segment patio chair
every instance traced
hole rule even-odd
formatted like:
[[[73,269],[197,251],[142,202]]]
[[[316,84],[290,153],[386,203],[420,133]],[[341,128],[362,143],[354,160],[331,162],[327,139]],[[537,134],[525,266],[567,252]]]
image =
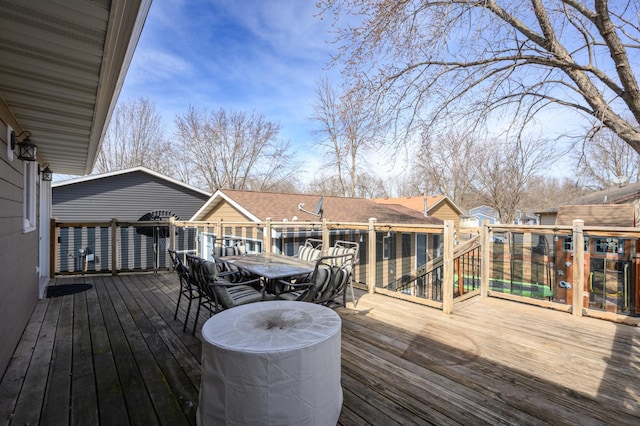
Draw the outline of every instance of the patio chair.
[[[321,256],[316,262],[313,272],[309,281],[301,282],[296,282],[280,281],[283,287],[291,290],[275,295],[278,299],[303,301],[326,305],[327,306],[334,302],[336,297],[343,295],[348,284],[351,278],[353,253],[344,253],[333,256]],[[343,305],[345,304],[345,300],[343,296]]]
[[[310,262],[314,262],[318,260],[322,255],[322,240],[313,238],[309,238],[305,240],[304,245],[299,246],[297,256],[299,260]],[[289,282],[309,282],[311,278],[311,274],[307,274],[299,276],[290,278]],[[279,291],[282,291],[282,286],[279,286]]]
[[[183,327],[183,331],[186,331],[187,322],[189,317],[193,300],[197,300],[199,296],[198,290],[190,276],[188,267],[183,262],[175,250],[168,249],[169,254],[175,270],[180,280],[180,286],[178,298],[174,315],[174,321],[177,317],[181,300],[183,296],[188,300],[188,303]]]
[[[228,280],[217,271],[216,262],[214,262],[199,258],[192,259],[193,265],[193,271],[203,296],[203,306],[210,311],[210,314],[214,314],[223,310],[244,304],[257,302],[265,300],[273,300],[275,296],[266,294],[256,288],[260,283],[260,278],[255,278],[238,283],[232,282]],[[196,314],[196,324],[198,319],[198,314]]]
[[[355,242],[348,241],[342,240],[337,240],[327,253],[330,255],[338,255],[347,253],[351,253],[353,255],[350,260],[351,260],[351,264],[349,266],[350,275],[350,279],[348,285],[350,289],[351,294],[353,303],[355,304],[355,294],[353,286],[354,279],[354,273],[355,267],[359,259],[359,243]],[[346,306],[346,290],[343,294],[343,305]]]
[[[213,255],[214,259],[218,259],[220,260],[215,262],[219,273],[224,273],[227,280],[238,283],[257,278],[256,276],[231,264],[224,262],[224,257],[229,256],[246,255],[246,247],[242,244],[235,244],[231,246],[214,246],[213,251]]]

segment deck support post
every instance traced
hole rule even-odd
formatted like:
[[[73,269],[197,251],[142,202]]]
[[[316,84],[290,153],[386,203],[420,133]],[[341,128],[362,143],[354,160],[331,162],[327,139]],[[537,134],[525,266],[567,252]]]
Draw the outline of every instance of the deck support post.
[[[265,230],[263,236],[263,242],[264,252],[269,253],[273,252],[272,245],[272,218],[268,217],[265,222]]]
[[[51,218],[50,220],[49,245],[50,243],[49,259],[49,277],[54,279],[59,259],[58,239],[59,235],[59,229],[56,223],[56,218]]]
[[[169,248],[173,250],[175,250],[175,226],[176,228],[175,222],[175,218],[170,216],[169,221]],[[173,264],[172,266],[172,271],[173,269]]]
[[[572,237],[573,245],[573,284],[572,314],[579,317],[583,316],[584,294],[584,287],[585,283],[584,276],[585,265],[584,248],[584,220],[577,219],[572,222],[573,228],[573,233]]]
[[[443,313],[450,314],[453,312],[453,303],[454,269],[454,233],[455,229],[454,222],[450,220],[444,220],[444,241],[443,264],[443,277],[442,292],[443,306],[442,304]]]
[[[368,225],[368,236],[367,271],[368,271],[367,276],[368,291],[371,295],[375,293],[375,289],[377,277],[376,270],[376,237],[375,224],[378,220],[375,218],[369,218]]]
[[[330,240],[330,230],[328,226],[327,220],[328,219],[324,218],[321,220],[322,232],[322,255],[324,256],[328,255],[329,249],[331,245]]]
[[[490,240],[489,221],[486,219],[482,222],[480,242],[481,246],[481,278],[480,297],[484,298],[488,297],[490,285],[490,267],[491,259]]]
[[[110,223],[111,233],[111,271],[112,275],[117,275],[118,271],[118,258],[119,254],[118,239],[118,221],[116,218],[112,218]]]

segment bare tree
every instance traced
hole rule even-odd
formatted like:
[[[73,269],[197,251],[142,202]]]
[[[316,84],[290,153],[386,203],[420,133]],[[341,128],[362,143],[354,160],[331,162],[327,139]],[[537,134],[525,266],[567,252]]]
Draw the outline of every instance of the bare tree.
[[[478,193],[482,194],[484,203],[497,210],[501,223],[512,223],[517,209],[521,207],[524,195],[527,191],[529,185],[539,172],[547,169],[549,163],[555,155],[550,142],[538,139],[493,139],[486,142],[482,150],[478,151],[476,155],[478,170],[475,183]]]
[[[483,143],[472,135],[459,132],[444,132],[443,134],[433,135],[426,135],[416,153],[412,168],[413,180],[417,194],[425,191],[430,194],[445,194],[458,206],[464,209],[474,207],[477,201],[475,185],[479,171],[478,152],[484,149]]]
[[[584,189],[575,182],[577,181],[566,178],[550,177],[539,176],[533,176],[530,180],[520,202],[518,209],[534,211],[541,211],[547,209],[564,205],[570,205],[576,199],[586,194]]]
[[[522,131],[547,108],[563,107],[592,118],[631,146],[636,152],[640,152],[640,94],[635,69],[639,63],[640,36],[637,1],[620,1],[594,0],[592,8],[578,0],[450,0],[397,1],[393,0],[320,0],[321,13],[337,19],[337,40],[341,46],[335,62],[344,64],[344,75],[356,89],[373,95],[393,109],[389,111],[407,120],[408,127],[418,121],[425,123],[431,128],[447,120],[462,121],[468,116],[478,123],[498,124],[505,123]]]
[[[387,189],[388,183],[378,176],[363,172],[357,176],[352,197],[361,198],[376,198],[389,196],[391,192]],[[306,193],[315,194],[319,194],[337,196],[344,196],[342,185],[338,177],[334,176],[318,175],[312,181],[307,184]]]
[[[602,190],[612,186],[640,181],[640,155],[632,149],[630,145],[626,143],[607,128],[597,132],[589,139],[589,143],[584,144],[583,150],[575,153],[576,168],[583,185],[593,190]]]
[[[268,121],[260,114],[254,112],[250,114],[235,111],[227,112],[223,108],[210,113],[204,109],[199,110],[191,106],[186,113],[175,118],[177,137],[181,142],[185,155],[182,159],[184,164],[188,164],[186,180],[198,186],[205,187],[212,192],[219,188],[234,189],[270,190],[292,177],[296,165],[292,161],[289,143],[278,139],[279,125]]]
[[[376,141],[380,142],[380,137],[382,126],[376,109],[366,104],[365,100],[360,92],[349,92],[339,95],[331,86],[328,79],[324,78],[317,85],[317,102],[314,108],[314,119],[321,125],[317,133],[321,136],[320,144],[325,150],[328,161],[325,165],[336,170],[335,177],[341,193],[336,195],[355,197],[357,192],[358,180],[365,179],[363,154],[367,149],[371,148]]]
[[[140,98],[126,101],[117,105],[108,127],[96,162],[95,171],[101,173],[138,166],[144,166],[160,173],[171,175],[173,171],[173,161],[171,147],[166,139],[159,114],[154,103],[145,98]]]

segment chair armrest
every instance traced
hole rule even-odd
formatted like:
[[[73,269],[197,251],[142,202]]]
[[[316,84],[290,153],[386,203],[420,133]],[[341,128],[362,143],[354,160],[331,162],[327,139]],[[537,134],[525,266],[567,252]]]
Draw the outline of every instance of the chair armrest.
[[[207,282],[211,286],[221,286],[230,287],[242,285],[251,285],[260,282],[260,278],[255,278],[257,279],[253,279],[239,282],[232,282],[225,279],[216,279],[216,280],[212,282]]]

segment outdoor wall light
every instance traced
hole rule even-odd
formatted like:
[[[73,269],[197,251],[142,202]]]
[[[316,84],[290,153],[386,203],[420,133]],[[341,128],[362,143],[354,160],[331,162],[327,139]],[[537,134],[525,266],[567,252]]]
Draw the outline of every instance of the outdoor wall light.
[[[18,158],[24,161],[36,161],[36,156],[37,146],[31,142],[30,137],[32,132],[26,131],[21,132],[17,137],[13,131],[11,133],[11,149],[13,150],[18,146]],[[17,142],[16,140],[24,135],[23,141]]]
[[[53,173],[49,168],[49,164],[45,164],[44,168],[41,173],[42,173],[42,181],[44,181],[48,182],[52,181]]]

